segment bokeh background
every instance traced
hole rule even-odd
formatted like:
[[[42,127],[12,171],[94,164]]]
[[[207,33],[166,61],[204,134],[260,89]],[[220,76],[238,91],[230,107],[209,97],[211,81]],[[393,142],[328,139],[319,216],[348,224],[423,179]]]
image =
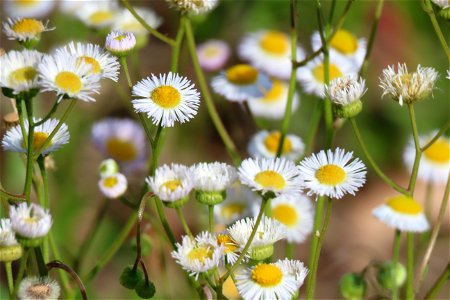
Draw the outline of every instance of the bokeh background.
[[[411,134],[406,108],[387,98],[381,99],[381,90],[378,86],[380,73],[387,65],[405,62],[411,70],[418,65],[434,67],[440,74],[433,97],[415,105],[420,133],[428,133],[436,129],[450,118],[450,81],[444,78],[449,66],[428,17],[418,1],[386,1],[383,11],[366,78],[369,90],[363,98],[364,110],[357,118],[364,138],[373,156],[387,174],[403,186],[407,184],[409,176],[402,159],[403,150]],[[71,136],[71,142],[53,155],[55,165],[50,175],[51,210],[54,220],[53,229],[65,262],[72,265],[81,244],[105,201],[97,189],[98,173],[97,166],[103,158],[91,141],[91,128],[95,122],[110,116],[136,118],[130,107],[125,80],[122,73],[118,84],[103,80],[101,93],[95,103],[79,103],[67,122]],[[371,215],[373,208],[395,193],[369,169],[367,184],[355,197],[347,197],[335,203],[319,266],[316,298],[327,299],[339,298],[338,281],[345,272],[360,272],[371,261],[388,260],[391,255],[394,232]],[[229,64],[239,62],[235,50],[241,38],[245,33],[262,29],[276,29],[288,32],[289,26],[289,2],[282,0],[254,1],[221,1],[218,7],[208,15],[194,18],[196,40],[200,42],[213,38],[226,40],[234,51]],[[196,118],[190,122],[168,130],[159,164],[174,162],[189,165],[202,161],[220,161],[231,162],[203,104]],[[160,229],[147,223],[144,228],[151,239],[151,252],[145,258],[149,267],[151,280],[157,285],[157,298],[187,299],[194,296],[188,288],[181,269],[174,264],[164,240],[155,237]],[[134,299],[136,295],[120,286],[118,278],[123,268],[134,261],[133,239],[134,232],[115,256],[87,287],[92,299]],[[63,14],[56,10],[47,17],[56,30],[43,34],[38,50],[45,52],[72,40],[104,44],[104,33],[91,30],[73,16]],[[105,217],[81,267],[81,274],[87,272],[108,248],[129,217],[131,210],[118,201],[110,201]],[[168,72],[170,65],[170,48],[156,39],[151,37],[149,44],[130,60],[133,82],[154,73]],[[240,105],[229,103],[216,94],[214,99],[224,123],[245,158],[248,139],[257,129]],[[377,1],[355,1],[343,27],[361,37],[369,37]],[[23,186],[24,166],[18,154],[2,152],[0,154],[1,184],[10,192],[20,193]],[[427,290],[449,260],[449,218],[447,213],[430,264],[430,268],[423,290]],[[304,49],[311,52],[310,36],[317,28],[314,1],[298,1],[298,28],[299,40]],[[175,37],[179,15],[162,0],[132,1],[133,5],[150,7],[164,20],[159,32]],[[303,93],[300,107],[293,115],[290,132],[305,138],[308,128],[313,107],[318,99]],[[349,124],[341,123],[336,138],[335,145],[353,151],[365,161]],[[184,209],[195,233],[202,230],[207,222],[206,212],[192,200]],[[179,72],[195,82],[195,75],[186,48],[182,47]],[[36,111],[42,115],[53,105],[54,95],[42,94],[36,100]],[[131,199],[139,192],[145,171],[132,173],[128,195]],[[444,187],[435,185],[433,192],[431,220],[436,218]],[[307,263],[309,241],[297,247],[295,257]],[[178,238],[182,233],[179,222],[171,211],[166,211]],[[6,51],[19,48],[2,34],[0,47]],[[2,95],[0,103],[2,117],[11,111],[10,101]],[[416,194],[419,201],[423,201],[426,183],[419,181]],[[281,122],[259,121],[267,129],[280,129]],[[4,273],[1,269],[1,298],[7,298]],[[316,139],[316,150],[320,150],[325,140],[320,129]],[[338,0],[335,17],[339,16],[347,1]],[[448,24],[440,20],[444,34],[448,39],[450,32]],[[439,296],[443,299],[450,298],[448,284]],[[416,253],[423,254],[424,244],[417,240]],[[282,242],[277,248],[280,258],[284,252]],[[322,1],[326,12],[330,6],[330,1]],[[0,14],[2,22],[8,17],[2,9]],[[1,134],[6,130],[2,121]],[[2,216],[7,215],[2,206]]]

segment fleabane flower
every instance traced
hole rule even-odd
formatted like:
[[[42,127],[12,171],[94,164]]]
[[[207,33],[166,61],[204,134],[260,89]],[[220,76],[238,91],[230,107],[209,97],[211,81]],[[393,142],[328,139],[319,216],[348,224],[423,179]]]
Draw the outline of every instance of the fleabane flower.
[[[41,155],[47,155],[56,151],[69,142],[70,135],[69,134],[67,125],[63,123],[56,133],[45,146],[43,145],[60,121],[56,119],[49,119],[42,124],[35,127],[33,137],[33,150],[35,151],[44,146],[41,150]],[[20,125],[17,125],[7,131],[2,141],[2,145],[5,151],[10,151],[23,153],[27,153],[27,149],[24,144],[29,141],[24,141]],[[28,135],[28,121],[25,119],[24,124],[26,134]],[[35,119],[35,123],[40,121],[40,119]]]
[[[183,165],[177,164],[173,164],[169,165],[164,165],[156,169],[155,175],[146,179],[147,183],[155,195],[157,195],[163,202],[167,206],[173,208],[180,207],[186,203],[189,197],[189,194],[193,187],[192,174],[189,168]]]
[[[167,74],[160,74],[159,77],[153,75],[142,80],[135,85],[132,90],[133,97],[137,97],[132,101],[135,111],[145,113],[150,117],[155,125],[161,124],[162,127],[173,127],[176,122],[184,123],[193,118],[196,114],[200,103],[199,99],[200,95],[193,84],[186,78],[174,73],[170,72]]]
[[[339,29],[333,36],[329,44],[330,56],[338,56],[348,61],[355,67],[359,69],[362,65],[366,52],[366,40],[363,38],[357,38],[353,33],[349,31],[344,29]],[[314,51],[318,50],[322,45],[321,38],[319,32],[314,32],[311,38],[312,47]]]
[[[426,218],[421,205],[412,198],[404,195],[399,195],[391,198],[385,203],[375,208],[372,213],[376,217],[385,224],[393,228],[406,232],[423,232],[429,230],[429,224]]]
[[[100,47],[99,45],[69,42],[69,44],[64,47],[57,49],[57,52],[61,52],[62,55],[67,56],[75,56],[78,62],[82,62],[81,61],[91,66],[90,73],[97,75],[101,75],[102,78],[108,78],[114,81],[118,81],[118,75],[120,67],[119,63],[116,57],[113,56]]]
[[[281,135],[280,131],[270,131],[262,130],[253,135],[250,140],[248,146],[248,150],[249,154],[253,157],[270,158],[275,158],[277,153],[278,148],[280,143]],[[304,145],[301,138],[295,135],[291,134],[287,134],[284,140],[282,149],[281,156],[289,160],[294,161],[300,158],[304,151]]]
[[[92,74],[92,65],[80,60],[73,56],[60,52],[56,52],[54,55],[44,56],[41,63],[38,66],[38,72],[43,91],[51,91],[56,92],[60,99],[67,97],[88,102],[96,100],[91,96],[94,94],[99,94],[100,84],[99,85],[100,75]]]
[[[325,93],[328,97],[335,105],[335,113],[338,117],[343,118],[350,118],[355,116],[361,112],[362,108],[362,104],[361,99],[367,90],[365,84],[365,80],[361,78],[358,79],[355,75],[347,75],[349,76],[340,77],[332,80],[329,86],[325,87]]]
[[[322,150],[318,153],[305,158],[298,167],[304,181],[304,186],[309,189],[308,195],[327,196],[331,198],[339,199],[348,193],[353,195],[362,187],[365,182],[366,168],[364,164],[357,158],[352,160],[353,152],[346,152],[342,149],[336,147],[335,151],[329,150],[326,151]]]
[[[90,27],[97,28],[104,28],[112,25],[118,13],[118,5],[117,1],[102,1],[88,2],[84,3],[80,6],[76,12],[76,16],[86,25]]]
[[[218,245],[223,247],[223,255],[222,260],[223,264],[229,264],[233,265],[237,260],[241,252],[240,251],[238,244],[235,243],[232,239],[230,235],[225,231],[226,232],[217,233],[216,235],[217,243]],[[245,262],[248,258],[248,255],[247,255],[243,257]]]
[[[256,260],[263,260],[273,255],[274,249],[273,245],[278,241],[287,237],[287,232],[286,227],[274,219],[263,216],[248,250],[248,253],[251,259]],[[256,218],[247,218],[239,220],[229,227],[227,230],[231,238],[239,247],[242,252],[247,242],[256,223]]]
[[[292,195],[286,196],[282,195],[271,200],[270,204],[272,212],[272,218],[273,218],[285,226],[287,230],[287,241],[291,243],[302,243],[312,231],[313,227],[314,209],[310,199],[304,195],[290,196]]]
[[[442,9],[446,9],[446,8],[450,7],[450,3],[449,0],[431,0],[433,3]]]
[[[25,42],[31,40],[39,40],[42,32],[50,31],[55,28],[48,27],[48,22],[44,23],[41,21],[36,19],[28,18],[8,18],[7,22],[3,22],[3,31],[9,40],[16,40],[20,42]]]
[[[294,263],[297,261],[285,261],[279,260],[274,263],[262,263],[252,267],[244,269],[236,274],[236,285],[241,296],[245,300],[279,299],[292,299],[296,294],[298,289],[302,284],[307,273],[307,269],[300,263]]]
[[[231,186],[231,184],[235,182],[237,178],[237,171],[233,166],[223,163],[215,162],[213,163],[200,163],[191,167],[191,171],[193,175],[193,179],[194,189],[196,189],[196,197],[199,202],[209,205],[214,205],[222,202],[225,198],[226,194],[225,190]]]
[[[175,8],[175,9],[185,13],[189,13],[195,15],[207,13],[216,7],[218,3],[218,0],[166,0],[166,2],[168,2],[171,7]]]
[[[432,93],[436,81],[438,77],[438,73],[434,68],[428,67],[422,67],[418,64],[416,71],[411,73],[408,70],[406,64],[397,64],[397,73],[394,66],[390,66],[383,70],[383,76],[380,80],[380,86],[383,90],[382,96],[388,95],[394,100],[399,102],[401,106],[404,103],[411,104],[424,99]]]
[[[288,99],[288,94],[289,86],[286,82],[278,80],[274,80],[271,88],[263,92],[263,95],[259,97],[253,97],[247,100],[248,105],[250,110],[254,116],[259,117],[278,120],[283,118],[284,116]],[[294,93],[292,103],[291,112],[294,113],[299,106],[300,100],[300,96],[298,93]]]
[[[117,198],[123,195],[127,191],[128,182],[126,178],[123,174],[119,173],[115,173],[101,178],[98,183],[99,188],[102,193],[106,198],[113,199]]]
[[[249,186],[252,190],[257,191],[263,194],[272,193],[277,196],[283,194],[297,194],[301,192],[303,182],[300,176],[300,172],[296,167],[294,163],[284,158],[273,158],[269,159],[263,158],[246,158],[241,164],[238,171],[239,178],[242,184]]]
[[[10,205],[9,210],[9,214],[11,222],[11,226],[20,242],[24,244],[31,243],[27,246],[36,246],[35,241],[39,243],[39,240],[47,235],[52,225],[52,218],[48,210],[43,209],[42,207],[36,204],[32,203],[28,205],[27,203],[21,203],[16,206]]]
[[[5,15],[8,16],[22,18],[41,18],[50,13],[54,7],[57,1],[51,0],[4,0],[3,3],[5,11]]]
[[[246,64],[238,64],[229,68],[225,71],[214,77],[211,82],[211,86],[215,92],[225,97],[227,100],[235,102],[242,102],[254,97],[261,97],[272,87],[272,83],[268,76],[251,66]]]
[[[226,197],[224,201],[214,206],[214,219],[217,224],[224,225],[228,225],[234,222],[239,219],[252,216],[252,211],[256,210],[255,206],[260,206],[261,202],[259,197],[247,187],[236,183],[226,190]]]
[[[18,259],[22,256],[23,250],[17,241],[15,237],[15,233],[12,229],[10,219],[4,218],[0,220],[0,262],[10,262],[14,261]]]
[[[258,69],[263,71],[269,75],[277,78],[286,80],[289,79],[292,69],[292,58],[291,39],[286,33],[275,30],[263,30],[247,34],[240,43],[238,49],[239,56]],[[302,60],[305,55],[303,50],[298,46],[296,46],[296,56],[297,60]]]
[[[59,298],[60,294],[60,287],[58,283],[54,280],[47,276],[43,277],[27,277],[23,279],[19,286],[18,297],[22,300],[31,300],[36,299],[51,300],[55,300]]]
[[[28,50],[16,51],[12,50],[1,56],[0,57],[0,86],[11,90],[13,94],[18,94],[22,92],[30,91],[32,89],[38,89],[40,85],[38,80],[37,71],[38,66],[42,59],[43,54],[34,50]]]
[[[226,42],[220,40],[212,39],[198,45],[197,48],[197,54],[200,66],[207,71],[215,71],[219,70],[223,68],[230,56],[231,52],[230,48]]]
[[[194,240],[187,236],[183,236],[181,244],[177,243],[177,250],[171,252],[172,257],[176,260],[176,262],[182,266],[182,268],[188,272],[190,276],[194,276],[197,281],[199,274],[212,270],[218,266],[221,260],[224,250],[223,246],[218,245],[216,238],[209,233],[205,231],[196,236]]]
[[[133,50],[136,45],[136,38],[134,34],[130,32],[112,31],[107,36],[105,42],[105,48],[109,51],[114,55],[119,56],[126,56],[129,52]]]
[[[440,137],[429,147],[423,152],[418,172],[418,177],[427,182],[432,182],[440,184],[445,184],[450,170],[450,139],[446,137]],[[410,139],[405,149],[403,157],[405,163],[409,170],[413,169],[416,152],[415,151],[414,139]],[[437,134],[437,130],[431,133],[432,134],[419,136],[419,142],[422,147],[426,145]]]

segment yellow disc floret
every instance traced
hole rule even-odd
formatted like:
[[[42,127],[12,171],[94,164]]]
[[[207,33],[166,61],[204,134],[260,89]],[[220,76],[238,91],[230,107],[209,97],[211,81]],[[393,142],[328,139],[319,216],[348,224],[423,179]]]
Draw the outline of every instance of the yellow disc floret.
[[[356,37],[350,32],[346,30],[341,29],[334,35],[330,43],[333,48],[342,53],[348,55],[354,54],[358,48],[358,41]]]
[[[173,179],[175,180],[170,180],[165,182],[161,187],[162,188],[164,187],[172,192],[176,190],[178,188],[182,186],[182,184],[180,180],[178,179]]]
[[[10,73],[9,78],[9,82],[12,84],[21,83],[25,83],[29,81],[33,81],[36,76],[37,72],[35,71],[37,70],[32,67],[24,67],[16,70]]]
[[[261,38],[260,42],[260,46],[267,52],[277,55],[282,55],[286,53],[288,51],[289,47],[289,41],[287,37],[284,33],[275,31],[269,31]]]
[[[315,79],[320,82],[323,83],[325,79],[325,72],[324,74],[325,69],[323,64],[320,64],[314,68],[312,72]],[[342,77],[343,75],[339,67],[333,64],[329,64],[329,80],[331,81],[336,78]]]
[[[399,195],[388,200],[387,205],[388,206],[397,212],[405,214],[409,214],[413,215],[420,214],[423,210],[421,205],[416,201],[412,198],[407,196],[401,195]]]
[[[243,64],[238,64],[228,69],[226,73],[227,79],[231,82],[235,84],[240,84],[242,85],[255,83],[257,79],[258,75],[258,70],[249,65]]]
[[[219,245],[223,245],[225,248],[225,253],[235,252],[237,248],[237,246],[236,245],[228,234],[219,234],[217,237],[217,241]]]
[[[118,161],[124,162],[128,162],[133,160],[136,158],[137,152],[137,151],[134,145],[129,141],[117,138],[111,138],[107,140],[106,145],[106,150],[109,155],[114,159]]]
[[[203,262],[207,259],[211,259],[213,254],[213,251],[208,247],[198,247],[193,249],[187,254],[188,259],[192,261],[195,260],[202,262]]]
[[[282,96],[284,92],[285,89],[283,83],[277,80],[274,80],[273,83],[272,88],[264,94],[262,101],[266,102],[264,103],[269,103],[278,101],[283,99]]]
[[[281,137],[281,136],[280,132],[276,131],[274,131],[267,135],[267,136],[264,140],[264,144],[268,150],[272,153],[276,153],[278,149]],[[284,140],[282,149],[282,153],[288,153],[292,151],[292,143],[289,138],[286,137]]]
[[[315,175],[318,181],[322,184],[328,185],[335,186],[344,182],[347,176],[346,173],[342,167],[336,165],[330,164],[321,167],[316,171]]]
[[[33,137],[33,148],[36,149],[40,148],[44,143],[48,137],[49,136],[47,133],[43,132],[34,132]]]
[[[283,277],[283,275],[279,267],[276,266],[271,264],[259,264],[252,270],[251,274],[252,280],[261,286],[266,287],[270,287],[277,286],[281,281]]]
[[[299,217],[296,210],[295,209],[292,205],[286,204],[279,204],[272,209],[272,213],[273,217],[281,223],[289,227],[294,225],[298,223],[298,219]]]
[[[156,88],[151,92],[151,100],[155,103],[163,108],[170,109],[170,108],[174,108],[178,106],[181,100],[181,95],[179,91],[175,88],[171,86],[160,86]]]
[[[83,62],[89,64],[91,67],[92,73],[97,74],[99,74],[101,71],[101,67],[98,61],[92,57],[86,56],[82,56],[77,59],[77,62]]]
[[[108,176],[110,177],[106,177],[103,181],[103,185],[108,188],[111,188],[115,186],[118,182],[118,181],[116,176]]]
[[[264,188],[270,188],[280,190],[284,188],[286,184],[286,183],[283,177],[277,172],[270,170],[266,170],[268,171],[263,171],[256,174],[254,180]]]
[[[19,34],[23,34],[29,36],[36,36],[43,32],[45,28],[42,22],[35,19],[25,18],[24,18],[14,24],[11,29],[16,33]]]
[[[427,149],[424,152],[425,157],[430,160],[436,163],[441,164],[450,162],[450,144],[447,140],[443,139],[440,139],[435,142]]]
[[[82,82],[79,76],[72,72],[67,71],[63,71],[58,74],[55,79],[55,83],[59,88],[68,93],[75,94],[79,92],[82,88]]]

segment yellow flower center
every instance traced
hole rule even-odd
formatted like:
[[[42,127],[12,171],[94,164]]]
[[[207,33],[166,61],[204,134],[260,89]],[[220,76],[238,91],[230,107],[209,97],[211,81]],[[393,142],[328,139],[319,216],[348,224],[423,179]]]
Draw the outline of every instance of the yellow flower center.
[[[443,163],[448,163],[450,160],[450,143],[444,139],[439,139],[434,143],[427,149],[424,152],[424,156],[425,154],[426,158],[434,162],[442,164]]]
[[[58,74],[55,79],[55,83],[59,88],[68,93],[74,94],[80,91],[82,87],[82,82],[79,76],[72,72],[67,71],[63,71]]]
[[[276,131],[274,131],[267,135],[267,136],[264,140],[264,144],[268,150],[272,153],[276,153],[278,149],[280,141],[281,136],[280,132]],[[282,149],[282,153],[288,153],[292,151],[292,143],[287,136],[284,140]]]
[[[343,169],[342,167],[336,165],[330,164],[321,167],[317,170],[315,175],[319,182],[322,184],[328,185],[335,186],[345,181],[346,177],[347,177],[346,173]]]
[[[229,276],[225,281],[223,285],[223,294],[229,299],[240,299],[240,295],[239,292],[236,287],[231,276]]]
[[[111,138],[107,140],[106,145],[106,150],[111,157],[116,160],[123,162],[128,162],[134,160],[137,154],[137,151],[134,145],[130,141],[124,140],[117,138]]]
[[[94,25],[98,25],[111,20],[112,18],[113,20],[114,14],[110,11],[97,11],[89,16],[89,18],[90,22]]]
[[[283,33],[275,31],[269,31],[261,38],[260,42],[260,46],[267,52],[277,55],[282,55],[286,53],[286,52],[289,48],[289,41],[286,35]]]
[[[277,266],[270,264],[259,264],[252,270],[251,274],[252,280],[261,286],[266,287],[270,287],[277,286],[281,281],[283,277],[283,275],[281,271]]]
[[[210,248],[202,247],[198,247],[194,249],[193,249],[189,252],[187,256],[190,261],[196,260],[202,262],[206,260],[207,259],[211,259],[212,257],[213,252],[212,251]]]
[[[358,48],[358,41],[356,37],[350,32],[346,30],[341,29],[334,35],[330,43],[333,48],[342,53],[345,54],[349,55],[355,53]]]
[[[243,64],[238,64],[228,69],[226,73],[227,79],[231,82],[235,84],[239,84],[243,85],[250,84],[254,83],[257,79],[258,75],[258,70],[249,65]]]
[[[288,204],[281,204],[276,206],[272,209],[272,213],[273,217],[281,223],[289,227],[297,224],[299,216],[298,216],[297,212],[293,206]]]
[[[214,57],[218,55],[220,51],[217,47],[213,46],[208,46],[210,47],[206,47],[203,51],[204,56],[210,58]]]
[[[36,149],[40,148],[44,143],[48,137],[49,136],[47,133],[43,132],[34,132],[33,137],[33,148]]]
[[[225,248],[225,253],[235,252],[237,248],[237,246],[236,245],[228,234],[219,234],[217,237],[217,241],[219,245],[223,245]]]
[[[401,213],[415,215],[420,213],[423,211],[421,205],[412,198],[407,196],[401,195],[399,195],[388,200],[387,205],[395,211]]]
[[[26,293],[27,297],[29,297],[35,299],[47,299],[48,297],[51,293],[51,287],[45,284],[36,284],[27,288],[27,292]]]
[[[274,171],[268,170],[267,171],[263,171],[256,174],[254,180],[263,187],[266,188],[271,188],[279,190],[285,187],[286,183],[283,177],[278,173]]]
[[[111,188],[115,186],[118,182],[118,181],[116,176],[108,176],[110,177],[106,177],[103,181],[103,185],[108,188]]]
[[[101,67],[98,61],[95,59],[91,57],[87,56],[82,56],[77,59],[78,64],[79,63],[83,62],[90,65],[91,65],[91,67],[92,73],[97,74],[99,74],[101,71]]]
[[[29,217],[25,218],[24,217],[24,221],[29,224],[34,224],[38,222],[38,219],[36,217],[32,216]]]
[[[151,92],[151,100],[163,108],[167,109],[174,108],[178,106],[181,100],[181,95],[179,91],[175,88],[171,86],[160,86],[156,88]]]
[[[224,205],[221,209],[221,215],[225,218],[229,219],[236,215],[241,215],[243,212],[245,208],[245,206],[241,203],[231,203]]]
[[[9,78],[9,82],[13,84],[16,83],[24,83],[30,81],[31,81],[35,78],[37,73],[35,69],[32,67],[24,67],[16,70],[10,73]]]
[[[16,33],[19,34],[24,34],[33,35],[35,36],[41,33],[45,30],[45,28],[42,22],[35,19],[24,18],[13,25],[11,29]]]
[[[178,188],[182,186],[181,180],[177,179],[173,179],[175,180],[170,180],[165,182],[161,187],[162,188],[164,187],[172,192],[176,190]]]
[[[277,80],[274,80],[273,83],[272,88],[268,91],[265,94],[262,100],[263,102],[268,103],[276,102],[283,99],[280,97],[282,96],[285,89],[283,83]]]
[[[116,40],[120,42],[121,41],[126,38],[126,35],[124,34],[120,35],[119,35],[114,38]]]
[[[313,69],[312,73],[316,80],[323,83],[325,80],[325,69],[323,64],[320,64]],[[343,75],[339,68],[335,65],[333,64],[329,64],[329,80],[331,81],[336,78],[342,77]]]

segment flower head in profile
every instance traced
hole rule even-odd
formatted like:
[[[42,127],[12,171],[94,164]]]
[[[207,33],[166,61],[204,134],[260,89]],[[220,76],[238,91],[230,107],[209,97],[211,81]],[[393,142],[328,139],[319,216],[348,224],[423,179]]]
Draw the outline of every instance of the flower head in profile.
[[[365,84],[365,80],[361,78],[358,79],[355,75],[349,75],[348,76],[340,77],[333,80],[330,83],[325,89],[325,93],[334,104],[342,106],[346,106],[351,104],[356,101],[360,100],[367,90]]]
[[[41,33],[55,29],[48,27],[48,22],[44,23],[39,20],[31,18],[8,18],[7,22],[3,22],[3,31],[7,37],[11,40],[16,40],[20,42],[24,42],[30,40],[39,40]]]
[[[190,120],[196,115],[200,102],[200,95],[193,84],[186,78],[174,73],[170,72],[167,74],[160,74],[158,77],[153,75],[142,80],[135,85],[132,90],[132,95],[136,98],[132,101],[135,111],[145,113],[150,117],[155,125],[161,124],[162,127],[173,127],[176,122],[184,123]]]
[[[197,46],[197,53],[199,61],[200,66],[204,69],[208,71],[215,71],[219,70],[223,68],[230,56],[231,52],[229,45],[224,41],[212,39],[205,42]]]
[[[438,74],[436,70],[430,67],[424,67],[418,66],[415,72],[409,72],[407,68],[406,64],[401,64],[399,63],[395,72],[395,66],[390,66],[383,70],[383,76],[380,80],[380,86],[383,90],[383,96],[388,95],[394,100],[399,102],[401,106],[404,103],[411,104],[424,99],[432,93],[436,81],[438,77]]]
[[[48,211],[44,209],[40,206],[36,204],[32,203],[28,205],[27,203],[21,203],[17,206],[11,205],[9,209],[9,214],[11,222],[11,226],[18,236],[22,238],[31,239],[40,238],[46,236],[50,229],[52,225],[52,218]]]
[[[136,44],[136,38],[134,34],[130,32],[112,31],[107,35],[105,43],[105,48],[109,51],[114,55],[119,56],[126,56],[129,52],[133,50]]]
[[[43,277],[27,277],[23,279],[19,286],[18,295],[19,299],[33,299],[54,300],[58,299],[60,295],[60,287],[58,283],[54,280],[47,276]]]
[[[76,12],[76,16],[86,25],[93,28],[105,28],[112,25],[117,15],[119,10],[117,1],[111,1],[106,0],[102,1],[87,1],[82,3],[78,8]]]
[[[218,0],[166,0],[170,5],[172,7],[182,12],[189,13],[195,15],[207,13],[216,7],[218,3]]]
[[[53,9],[57,1],[50,0],[52,1],[46,0],[4,0],[2,4],[5,10],[5,14],[4,15],[13,17],[22,18],[41,18],[49,14]]]
[[[265,130],[262,130],[253,135],[250,140],[248,146],[248,150],[249,154],[253,157],[271,158],[275,158],[277,153],[280,142],[281,137],[281,133],[278,131],[273,131],[269,132]],[[287,134],[284,140],[281,155],[280,156],[292,161],[296,161],[302,155],[304,150],[304,146],[303,142],[301,138],[295,135],[291,134]]]

